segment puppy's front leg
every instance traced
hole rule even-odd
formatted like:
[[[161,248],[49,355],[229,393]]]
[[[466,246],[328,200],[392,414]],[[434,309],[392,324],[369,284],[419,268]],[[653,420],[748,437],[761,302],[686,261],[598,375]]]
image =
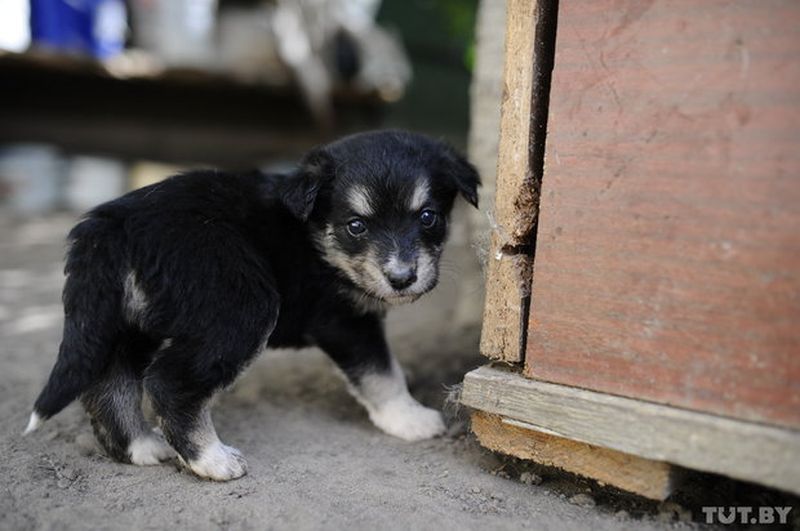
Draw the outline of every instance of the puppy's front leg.
[[[389,368],[380,370],[368,370],[356,379],[351,379],[350,391],[367,410],[371,421],[381,430],[391,435],[410,441],[428,439],[444,433],[445,427],[441,414],[437,411],[422,405],[410,395],[402,370],[394,357],[388,354],[390,359]]]
[[[365,407],[373,424],[386,433],[410,441],[428,439],[444,433],[445,427],[441,414],[437,411],[422,405],[410,395],[402,369],[389,351],[384,337],[381,320],[377,317],[369,315],[342,320],[335,326],[326,326],[317,336],[317,342],[340,368],[346,377],[351,394]]]

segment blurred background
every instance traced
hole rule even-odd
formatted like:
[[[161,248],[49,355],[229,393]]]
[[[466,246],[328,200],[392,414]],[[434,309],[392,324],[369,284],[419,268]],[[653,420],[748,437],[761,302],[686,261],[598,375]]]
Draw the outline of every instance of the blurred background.
[[[383,127],[403,127],[445,138],[461,149],[467,146],[470,83],[474,67],[477,0],[3,0],[0,4],[0,212],[6,216],[30,218],[61,210],[80,212],[131,189],[150,184],[184,167],[209,166],[236,168],[289,166],[309,147],[353,131]]]

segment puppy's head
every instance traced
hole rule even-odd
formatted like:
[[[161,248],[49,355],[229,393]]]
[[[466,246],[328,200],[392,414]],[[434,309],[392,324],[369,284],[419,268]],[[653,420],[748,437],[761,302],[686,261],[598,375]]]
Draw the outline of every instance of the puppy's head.
[[[382,131],[354,135],[318,149],[309,154],[282,194],[283,203],[299,218],[308,222],[313,239],[325,261],[337,269],[363,293],[387,303],[396,304],[413,301],[434,287],[438,281],[439,260],[446,237],[449,217],[455,198],[459,194],[476,207],[479,178],[473,166],[447,145],[417,134],[395,131]]]

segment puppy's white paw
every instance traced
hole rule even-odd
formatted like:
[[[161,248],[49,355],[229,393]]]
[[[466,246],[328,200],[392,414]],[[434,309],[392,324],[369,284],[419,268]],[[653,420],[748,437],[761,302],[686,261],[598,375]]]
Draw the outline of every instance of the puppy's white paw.
[[[171,458],[175,456],[175,451],[158,435],[153,433],[151,434],[141,435],[133,440],[128,447],[128,452],[132,464],[143,466],[156,465],[163,461]]]
[[[222,444],[220,441],[215,441],[204,449],[196,460],[191,460],[187,464],[192,471],[199,476],[217,481],[226,481],[236,479],[243,476],[247,473],[247,466],[246,461],[238,449]]]
[[[370,418],[374,425],[386,433],[408,441],[416,441],[433,438],[444,433],[446,428],[440,412],[422,405],[408,395],[392,399],[370,413]]]

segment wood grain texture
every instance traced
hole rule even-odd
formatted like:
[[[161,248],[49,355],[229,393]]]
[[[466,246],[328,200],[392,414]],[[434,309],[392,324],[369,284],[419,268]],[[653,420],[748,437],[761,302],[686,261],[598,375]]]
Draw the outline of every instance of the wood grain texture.
[[[543,167],[544,141],[547,106],[547,90],[554,39],[552,22],[555,2],[551,0],[508,0],[507,5],[504,79],[497,164],[496,190],[487,267],[486,297],[480,351],[489,358],[514,362],[523,361],[530,289],[529,271],[538,203],[538,191]]]
[[[673,487],[672,467],[666,463],[654,461],[524,428],[504,421],[503,417],[475,410],[471,418],[472,430],[482,445],[492,450],[557,468],[602,482],[651,499],[662,500],[671,494]]]
[[[498,236],[494,231],[491,236],[491,254],[488,258],[485,301],[480,343],[480,350],[483,355],[491,359],[509,362],[521,362],[524,358],[524,332],[527,326],[527,309],[532,271],[532,257],[524,253],[504,253],[499,250]]]
[[[698,412],[529,379],[505,369],[483,367],[466,374],[461,399],[462,403],[478,410],[525,422],[546,433],[650,459],[754,482],[800,494],[800,432],[720,417]]]
[[[560,3],[545,166],[534,269],[526,374],[530,377],[749,420],[800,428],[800,88],[800,3],[795,1],[584,0]]]

